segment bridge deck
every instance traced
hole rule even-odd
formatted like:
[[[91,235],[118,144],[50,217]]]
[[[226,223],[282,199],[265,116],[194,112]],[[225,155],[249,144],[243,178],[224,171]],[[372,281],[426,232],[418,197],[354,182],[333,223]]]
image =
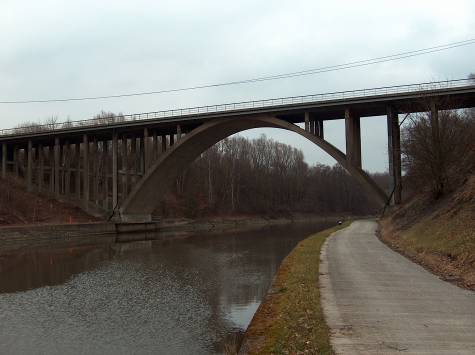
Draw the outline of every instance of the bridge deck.
[[[71,143],[81,140],[82,134],[87,133],[95,135],[99,139],[110,136],[110,130],[115,129],[118,133],[125,132],[131,133],[148,128],[159,131],[159,134],[170,134],[176,130],[176,125],[180,124],[184,132],[191,130],[206,120],[220,118],[269,114],[294,123],[304,122],[304,112],[309,112],[319,120],[330,120],[344,118],[345,109],[349,107],[360,117],[377,116],[386,115],[388,105],[393,106],[399,113],[418,112],[428,110],[428,100],[437,100],[438,109],[453,109],[475,107],[475,84],[473,80],[461,79],[461,80],[405,85],[301,96],[217,105],[126,115],[110,119],[103,119],[99,122],[93,119],[39,126],[28,128],[13,128],[0,130],[0,142],[19,143],[25,143],[30,139],[37,141],[50,141],[56,137],[67,137]]]

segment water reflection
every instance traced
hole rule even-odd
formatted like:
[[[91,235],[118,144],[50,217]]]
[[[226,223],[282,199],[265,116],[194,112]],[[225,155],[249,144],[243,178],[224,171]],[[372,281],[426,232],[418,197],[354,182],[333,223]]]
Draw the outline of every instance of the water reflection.
[[[222,352],[223,341],[230,332],[245,329],[266,292],[280,263],[296,243],[311,232],[324,228],[325,224],[271,227],[257,231],[216,235],[198,235],[190,238],[163,242],[142,242],[101,247],[38,252],[0,260],[0,353],[97,354],[158,354],[205,354]]]
[[[43,286],[49,286],[63,283],[74,275],[89,269],[92,269],[102,261],[112,257],[114,253],[110,247],[98,247],[89,246],[85,247],[77,247],[65,249],[42,249],[27,253],[19,253],[8,255],[0,255],[0,293],[17,292],[37,288]]]

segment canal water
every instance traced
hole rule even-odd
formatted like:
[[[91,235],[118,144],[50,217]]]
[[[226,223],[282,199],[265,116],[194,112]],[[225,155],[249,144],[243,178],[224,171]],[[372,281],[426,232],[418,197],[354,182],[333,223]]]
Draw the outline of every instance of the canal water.
[[[298,242],[310,234],[331,225],[322,223],[275,226],[247,232],[200,235],[163,241],[142,242],[96,247],[85,247],[56,250],[44,250],[0,258],[0,354],[222,354],[224,344],[237,334],[245,330],[266,293],[282,260]]]

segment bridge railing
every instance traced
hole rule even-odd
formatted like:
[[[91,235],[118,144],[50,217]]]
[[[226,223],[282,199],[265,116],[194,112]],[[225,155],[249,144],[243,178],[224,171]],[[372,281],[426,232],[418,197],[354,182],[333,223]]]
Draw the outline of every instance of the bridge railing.
[[[57,122],[5,129],[0,130],[0,136],[29,134],[33,133],[54,131],[64,129],[100,126],[106,126],[122,122],[152,119],[179,118],[179,117],[215,113],[253,109],[276,107],[295,104],[319,103],[338,100],[395,94],[414,93],[418,93],[422,94],[434,91],[475,86],[475,81],[472,79],[459,79],[453,80],[402,85],[364,89],[325,93],[309,95],[249,101],[194,107],[189,108],[165,110],[152,112],[104,117],[82,120],[61,122]]]

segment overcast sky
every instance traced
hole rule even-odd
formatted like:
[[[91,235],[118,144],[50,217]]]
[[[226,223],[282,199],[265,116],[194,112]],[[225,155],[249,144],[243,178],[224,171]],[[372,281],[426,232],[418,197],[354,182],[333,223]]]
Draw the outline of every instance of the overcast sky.
[[[2,0],[0,4],[0,101],[13,100],[95,96],[158,90],[242,79],[332,65],[475,38],[475,0],[436,1],[432,0],[369,1],[263,0],[218,1],[204,0],[197,1],[49,0],[36,1]],[[462,78],[475,71],[475,45],[398,61],[311,76],[267,82],[160,95],[95,101],[20,105],[0,104],[0,128],[8,128],[25,121],[40,121],[51,116],[72,120],[89,118],[102,110],[129,113],[265,98],[298,95],[426,81]],[[387,170],[385,119],[378,117],[362,119],[363,151],[363,167],[371,171]],[[310,165],[316,162],[332,164],[332,160],[316,147],[294,134],[274,129],[259,129],[242,134],[253,137],[264,133],[269,137],[302,148]],[[344,151],[344,121],[325,124],[326,138]]]

